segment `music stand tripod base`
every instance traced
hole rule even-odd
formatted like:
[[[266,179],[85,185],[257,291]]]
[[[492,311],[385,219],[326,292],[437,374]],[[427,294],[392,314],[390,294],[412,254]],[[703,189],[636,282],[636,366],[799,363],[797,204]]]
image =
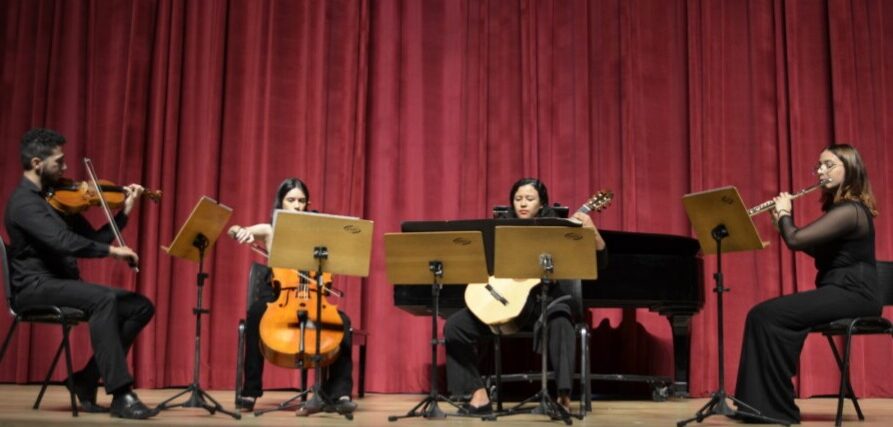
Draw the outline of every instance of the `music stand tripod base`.
[[[439,295],[443,284],[459,284],[486,281],[488,276],[481,231],[454,232],[386,233],[384,237],[388,282],[395,284],[408,284],[417,285],[430,283],[432,291],[430,388],[428,395],[405,414],[389,416],[388,420],[392,422],[405,418],[422,417],[428,419],[443,419],[449,416],[472,416],[464,414],[447,414],[440,408],[438,403],[443,401],[461,410],[460,405],[448,398],[438,393],[437,376],[437,347],[443,341],[438,338],[437,318],[439,314]],[[486,420],[495,418],[491,416],[474,416]]]
[[[711,399],[690,418],[677,422],[677,427],[682,427],[693,421],[701,422],[708,417],[714,415],[722,415],[732,418],[738,418],[778,424],[789,425],[787,422],[762,415],[759,411],[742,401],[730,395],[725,391],[724,368],[724,340],[723,293],[730,292],[730,288],[725,288],[722,270],[722,253],[727,252],[750,251],[763,249],[768,243],[762,241],[735,187],[730,186],[721,188],[684,195],[683,202],[688,216],[694,228],[704,254],[716,254],[715,292],[717,296],[717,336],[719,389],[711,394]],[[746,410],[733,410],[727,403],[727,398]]]
[[[204,390],[199,385],[200,376],[201,324],[201,316],[211,312],[203,307],[203,293],[204,283],[208,276],[204,271],[204,261],[206,253],[213,245],[232,213],[229,207],[217,203],[211,199],[203,196],[177,234],[170,246],[162,248],[172,256],[198,262],[199,268],[196,278],[197,298],[193,313],[195,317],[195,327],[193,373],[193,381],[188,387],[155,407],[156,412],[177,407],[194,408],[203,408],[213,415],[217,412],[224,413],[236,419],[241,419],[241,414],[228,411]],[[187,393],[191,394],[185,402],[171,405],[168,403]]]
[[[537,393],[496,416],[507,416],[525,413],[546,415],[555,420],[561,420],[567,425],[572,425],[572,418],[583,419],[582,414],[572,414],[552,399],[548,391],[548,328],[546,316],[548,308],[548,288],[558,279],[595,279],[597,275],[595,234],[594,230],[579,227],[497,226],[495,230],[495,257],[494,272],[497,277],[524,278],[540,277],[541,283],[539,299],[540,304],[541,340],[542,345],[541,360],[541,387]],[[536,402],[537,406],[530,408],[524,408],[525,404]]]
[[[303,389],[298,394],[276,405],[275,407],[255,410],[253,413],[255,417],[271,412],[283,410],[290,410],[295,409],[301,406],[303,402],[297,402],[298,400],[302,400],[310,393],[311,389]],[[298,369],[303,369],[303,367],[298,367]]]
[[[321,284],[324,271],[334,274],[364,277],[368,276],[373,226],[373,222],[352,217],[303,212],[292,212],[280,210],[275,212],[273,220],[273,238],[269,253],[269,266],[304,271],[315,270]],[[335,412],[349,420],[353,419],[353,412],[338,411],[330,398],[322,392],[320,384],[322,380],[322,356],[319,352],[320,348],[321,330],[315,334],[315,352],[312,359],[315,374],[314,383],[310,390],[305,390],[282,403],[272,410],[291,408],[294,402],[312,392],[323,402],[322,411]],[[322,314],[323,286],[317,286],[315,325],[322,325]],[[255,411],[256,416],[270,411]]]
[[[583,419],[583,416],[579,414],[573,414],[553,400],[550,395],[547,388],[547,374],[544,367],[541,375],[541,388],[538,392],[505,411],[495,414],[493,418],[521,414],[536,414],[549,416],[553,420],[561,420],[567,425],[572,425],[572,418]],[[544,322],[548,299],[548,287],[550,284],[548,277],[544,275],[541,286],[541,293],[538,297],[541,304],[541,313],[538,322]],[[548,339],[548,327],[544,323],[541,327],[543,344],[542,353],[542,365],[546,367],[547,361],[548,344],[546,344]],[[534,407],[528,408],[523,408],[526,404],[534,402],[538,405]]]

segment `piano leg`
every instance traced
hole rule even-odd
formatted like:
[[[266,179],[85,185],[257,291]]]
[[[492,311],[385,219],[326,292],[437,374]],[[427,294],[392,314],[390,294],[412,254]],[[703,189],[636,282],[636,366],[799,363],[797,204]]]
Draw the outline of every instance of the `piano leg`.
[[[691,324],[692,314],[669,314],[667,317],[671,327],[673,337],[674,357],[674,381],[669,392],[671,397],[689,397],[689,391],[690,362],[691,350]]]

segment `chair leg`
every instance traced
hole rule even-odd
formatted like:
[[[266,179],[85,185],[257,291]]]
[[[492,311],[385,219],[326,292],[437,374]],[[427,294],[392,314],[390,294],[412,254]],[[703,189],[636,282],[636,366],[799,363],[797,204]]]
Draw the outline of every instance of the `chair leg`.
[[[842,408],[843,400],[844,390],[853,404],[859,420],[864,420],[864,416],[850,381],[848,368],[849,364],[849,350],[850,340],[845,340],[845,345],[844,350],[847,357],[845,361],[841,356],[831,336],[825,335],[831,349],[840,371],[841,379],[841,387],[847,387],[839,389],[838,414],[836,416],[842,420]],[[847,334],[846,338],[851,336]]]
[[[241,394],[243,390],[244,382],[245,343],[245,333],[246,323],[244,319],[240,319],[237,328],[237,347],[235,377],[235,405],[237,409],[241,409],[240,402]]]
[[[71,327],[63,321],[63,345],[65,353],[67,376],[66,380],[68,384],[72,414],[73,418],[78,416],[78,406],[74,392],[73,373],[73,366],[69,338],[69,334]]]
[[[581,349],[580,352],[581,365],[580,378],[580,415],[584,417],[586,413],[591,411],[591,395],[589,350],[589,333],[587,325],[584,325],[579,328]]]
[[[853,389],[851,383],[849,372],[846,379],[847,391],[857,413],[858,419],[863,422],[865,418],[861,410],[861,408],[856,397]]]
[[[0,350],[0,362],[2,362],[4,356],[12,339],[15,329],[19,321],[18,317],[14,317],[7,334],[5,338],[1,349]]]
[[[362,399],[365,395],[365,384],[366,362],[366,345],[365,343],[359,347],[359,361],[360,365],[359,367],[358,390],[358,397]]]
[[[840,357],[835,348],[835,358],[837,359],[841,372],[841,380],[845,379],[846,389],[848,396],[853,404],[859,420],[863,421],[865,417],[864,416],[857,398],[851,384],[849,369],[849,349],[851,340],[846,340],[846,353],[847,361],[845,362],[847,369],[844,375],[843,362]],[[851,339],[851,334],[847,336]]]
[[[494,357],[495,365],[494,363],[495,377],[496,403],[497,411],[503,411],[503,399],[501,375],[502,371],[501,354],[501,335],[497,334],[494,338]]]
[[[38,409],[47,388],[50,380],[64,349],[64,340],[59,345],[55,354],[52,360],[51,365],[48,370],[37,398],[33,406],[33,409]]]
[[[846,378],[848,374],[848,368],[850,340],[850,335],[851,331],[848,331],[843,348],[844,356],[843,363],[841,367],[840,378],[841,376],[840,383],[835,422],[835,427],[840,427],[842,424],[842,417],[843,401],[845,397],[846,383]]]

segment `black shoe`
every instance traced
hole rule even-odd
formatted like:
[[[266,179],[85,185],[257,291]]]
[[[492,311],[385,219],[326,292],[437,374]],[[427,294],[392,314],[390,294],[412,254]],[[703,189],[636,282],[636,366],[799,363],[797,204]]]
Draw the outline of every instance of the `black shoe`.
[[[112,417],[116,417],[128,419],[146,419],[157,414],[157,410],[151,409],[141,402],[134,392],[130,391],[116,396],[113,398],[110,410]]]
[[[464,415],[479,416],[484,416],[493,415],[492,402],[488,402],[487,404],[480,406],[474,406],[469,403],[464,403],[460,409],[459,412]]]
[[[96,400],[98,388],[98,383],[89,384],[79,376],[79,372],[72,375],[72,379],[74,386],[74,393],[77,397],[79,404],[79,410],[88,413],[106,413],[110,411],[108,407],[97,405]],[[72,391],[69,385],[68,378],[63,383],[68,390]]]
[[[319,395],[320,394],[314,394],[313,397],[296,410],[296,416],[306,417],[311,415],[322,411],[326,407],[325,403]]]
[[[337,400],[332,404],[326,406],[326,412],[335,412],[342,415],[347,414],[352,414],[356,410],[358,405],[354,402],[348,398],[342,398]]]
[[[252,396],[238,396],[235,401],[235,407],[245,412],[252,412],[256,402],[256,398]]]

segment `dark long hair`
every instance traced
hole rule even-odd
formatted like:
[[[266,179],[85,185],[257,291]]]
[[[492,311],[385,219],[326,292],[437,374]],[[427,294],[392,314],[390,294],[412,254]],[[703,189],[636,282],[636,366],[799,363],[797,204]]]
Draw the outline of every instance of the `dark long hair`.
[[[306,212],[310,202],[310,194],[307,186],[301,179],[294,177],[290,178],[287,178],[279,185],[273,205],[273,210],[270,216],[275,215],[275,211],[283,208],[283,199],[290,191],[296,188],[301,190],[304,194],[307,200],[307,205],[304,207]]]
[[[825,148],[841,160],[845,173],[844,181],[833,190],[823,192],[821,201],[823,211],[828,211],[836,203],[845,200],[860,202],[869,210],[875,218],[878,214],[875,198],[872,191],[866,168],[858,151],[849,144],[833,144]]]
[[[519,188],[530,184],[537,192],[540,200],[541,206],[535,217],[553,217],[557,215],[553,209],[549,206],[549,197],[547,188],[543,182],[535,178],[522,178],[516,182],[512,187],[509,194],[509,206],[510,208],[504,216],[506,218],[518,218],[517,214],[514,209],[514,197]]]

